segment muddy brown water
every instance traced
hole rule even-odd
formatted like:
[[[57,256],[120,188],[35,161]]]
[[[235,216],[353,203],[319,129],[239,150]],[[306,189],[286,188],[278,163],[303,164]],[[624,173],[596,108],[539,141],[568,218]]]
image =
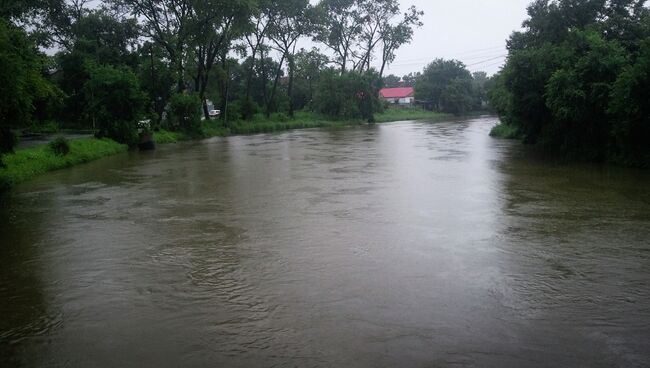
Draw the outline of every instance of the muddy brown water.
[[[492,139],[487,133],[497,120],[487,117],[472,120],[440,123],[408,122],[332,130],[303,130],[271,135],[242,136],[163,146],[153,153],[126,153],[46,175],[20,186],[0,211],[0,367],[28,367],[650,367],[650,172],[546,160],[515,142]]]

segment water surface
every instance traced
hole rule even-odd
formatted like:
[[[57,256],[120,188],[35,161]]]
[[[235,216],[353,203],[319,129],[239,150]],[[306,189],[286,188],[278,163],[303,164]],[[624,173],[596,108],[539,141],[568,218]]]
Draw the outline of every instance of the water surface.
[[[650,173],[641,171],[581,164],[566,164],[543,159],[515,142],[491,139],[487,134],[496,119],[481,118],[467,121],[435,123],[411,122],[332,130],[304,130],[272,135],[242,136],[163,146],[157,152],[123,154],[43,176],[21,186],[0,212],[0,366],[51,367],[563,367],[646,367],[650,365]]]

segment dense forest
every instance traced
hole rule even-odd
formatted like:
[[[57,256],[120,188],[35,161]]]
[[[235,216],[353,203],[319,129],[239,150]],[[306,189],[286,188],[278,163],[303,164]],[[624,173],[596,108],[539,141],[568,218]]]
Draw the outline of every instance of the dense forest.
[[[509,52],[506,65],[493,80],[494,86],[489,93],[491,102],[504,123],[495,129],[494,134],[522,138],[524,142],[537,145],[565,156],[593,161],[606,161],[637,166],[650,167],[650,13],[644,0],[536,0],[528,8],[529,19],[524,22],[524,31],[512,33],[507,45]]]
[[[420,26],[423,13],[414,7],[401,10],[397,0],[323,0],[313,6],[308,0],[202,0],[112,0],[103,2],[82,0],[13,0],[3,3],[0,16],[0,57],[3,67],[0,71],[0,121],[3,151],[10,150],[16,140],[10,130],[60,128],[92,129],[119,142],[134,143],[137,123],[147,119],[152,126],[192,133],[199,129],[202,116],[207,119],[211,110],[221,110],[221,124],[240,119],[252,119],[256,114],[293,116],[295,111],[306,109],[334,119],[371,119],[380,106],[378,96],[384,70],[394,60],[397,49],[411,41],[414,29]],[[317,48],[299,48],[299,43],[306,40]]]

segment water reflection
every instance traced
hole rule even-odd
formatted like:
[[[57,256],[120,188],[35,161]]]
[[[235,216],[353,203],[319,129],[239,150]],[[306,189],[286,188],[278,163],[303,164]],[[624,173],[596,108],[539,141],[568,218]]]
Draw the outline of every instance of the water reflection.
[[[2,226],[13,246],[3,248],[2,289],[2,312],[16,317],[2,322],[0,336],[10,336],[19,348],[2,350],[1,361],[32,366],[292,366],[491,366],[498,367],[591,366],[643,366],[649,359],[648,263],[650,211],[647,174],[635,171],[561,165],[527,156],[529,151],[513,143],[487,137],[493,118],[443,123],[401,123],[331,130],[305,130],[273,135],[220,138],[168,146],[147,154],[129,153],[44,176],[20,188],[11,211],[2,209]],[[25,294],[11,280],[25,273]],[[22,326],[40,326],[37,333],[24,330]]]

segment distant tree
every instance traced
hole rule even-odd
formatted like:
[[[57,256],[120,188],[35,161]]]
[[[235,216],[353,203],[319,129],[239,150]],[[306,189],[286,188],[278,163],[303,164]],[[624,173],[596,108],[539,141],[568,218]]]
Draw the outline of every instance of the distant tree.
[[[402,79],[404,86],[411,87],[415,86],[415,83],[422,73],[421,72],[417,72],[415,73],[410,73],[406,75],[403,76]]]
[[[402,86],[402,82],[401,78],[392,74],[389,75],[384,77],[383,78],[383,86],[387,88],[393,88],[400,87]]]
[[[341,118],[364,119],[370,122],[374,122],[374,114],[379,110],[380,106],[377,92],[373,82],[379,77],[376,75],[361,74],[356,72],[349,72],[340,74],[330,69],[322,74],[319,81],[313,103],[315,111],[334,118]]]
[[[417,79],[415,85],[415,99],[423,101],[432,108],[438,111],[457,113],[461,113],[467,110],[471,106],[472,94],[472,77],[470,73],[462,62],[455,60],[449,60],[437,59],[428,65]]]

